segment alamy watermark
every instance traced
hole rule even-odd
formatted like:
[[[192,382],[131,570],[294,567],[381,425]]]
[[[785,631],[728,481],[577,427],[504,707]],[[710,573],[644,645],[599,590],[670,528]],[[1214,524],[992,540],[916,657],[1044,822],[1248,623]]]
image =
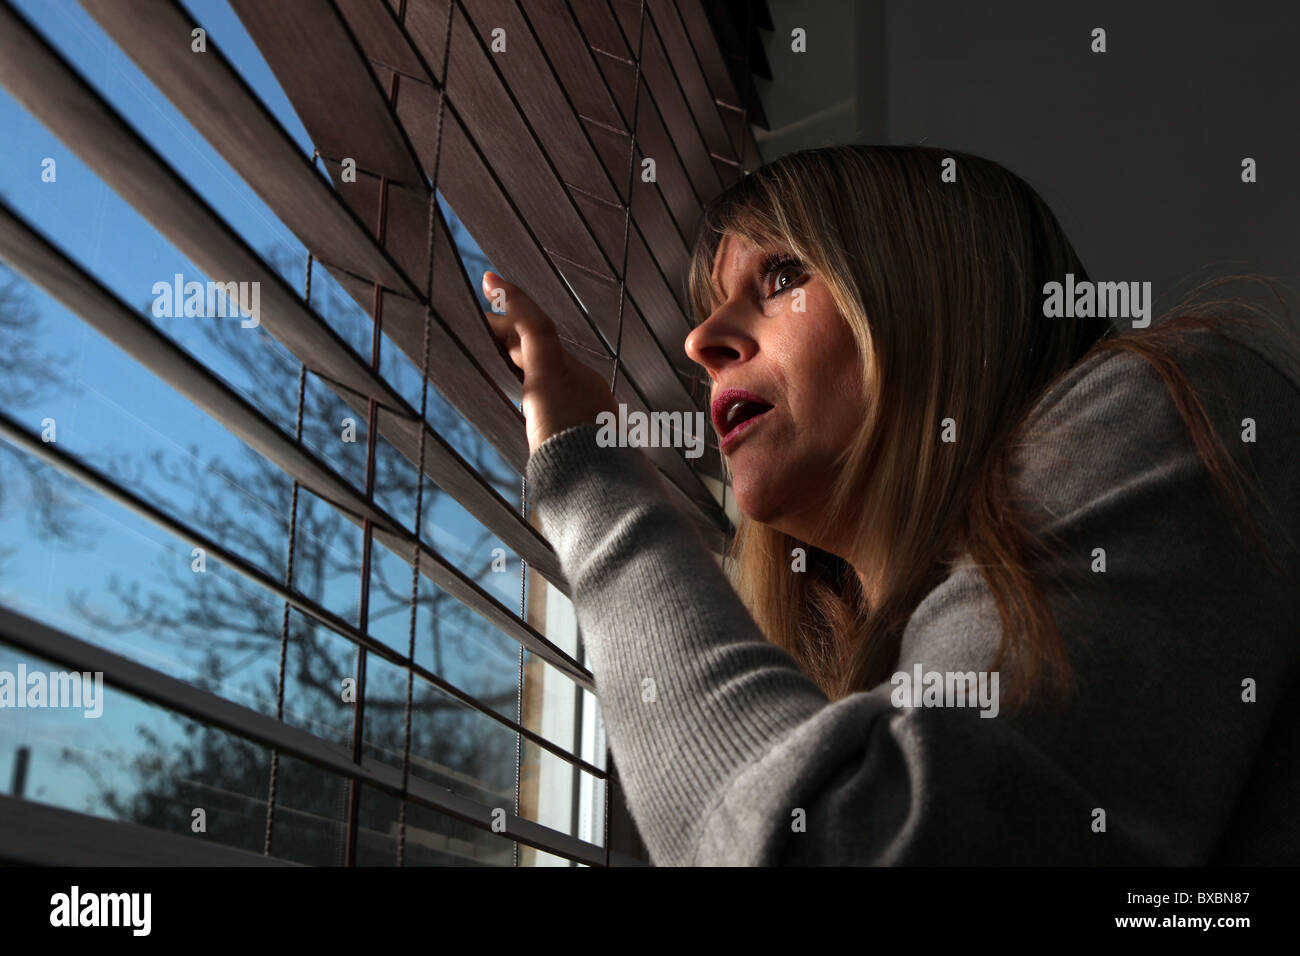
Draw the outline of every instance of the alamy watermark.
[[[704,413],[699,411],[693,413],[657,411],[653,412],[629,411],[624,403],[620,403],[618,414],[608,411],[600,412],[595,423],[601,426],[596,439],[599,447],[624,447],[685,448],[684,457],[693,459],[702,456],[707,425]]]
[[[81,927],[130,927],[134,936],[149,936],[151,931],[151,892],[83,893],[78,885],[72,885],[68,893],[56,893],[51,898],[50,925],[54,927],[74,928]]]
[[[954,672],[924,671],[918,662],[912,672],[902,671],[896,672],[891,679],[891,703],[897,708],[928,707],[979,707],[981,718],[997,717],[999,709],[999,672]]]
[[[1151,282],[1093,282],[1086,279],[1076,283],[1073,273],[1067,273],[1064,283],[1052,281],[1043,286],[1043,315],[1048,318],[1078,317],[1083,318],[1131,318],[1133,328],[1145,328],[1150,325],[1152,299]]]
[[[175,273],[171,282],[161,281],[154,283],[150,292],[155,296],[151,313],[156,317],[211,317],[218,318],[242,316],[241,327],[252,328],[260,325],[260,281],[197,282],[193,280],[186,282],[182,274]]]
[[[93,719],[101,717],[103,710],[103,672],[33,671],[29,673],[25,664],[20,663],[16,673],[0,669],[0,709],[11,708],[79,708],[85,710],[84,717]]]

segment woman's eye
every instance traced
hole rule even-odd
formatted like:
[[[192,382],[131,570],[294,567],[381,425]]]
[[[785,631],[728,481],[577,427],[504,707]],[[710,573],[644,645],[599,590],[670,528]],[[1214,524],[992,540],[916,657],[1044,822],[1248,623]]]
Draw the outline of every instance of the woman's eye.
[[[803,275],[802,269],[794,264],[788,264],[779,267],[770,274],[770,288],[767,298],[773,298],[795,287]]]

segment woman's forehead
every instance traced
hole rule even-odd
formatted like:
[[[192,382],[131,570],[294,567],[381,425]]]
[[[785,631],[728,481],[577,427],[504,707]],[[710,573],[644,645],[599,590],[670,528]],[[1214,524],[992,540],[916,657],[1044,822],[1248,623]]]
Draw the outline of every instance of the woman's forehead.
[[[774,252],[779,253],[794,254],[788,242],[777,238],[757,235],[750,233],[729,230],[723,234],[714,253],[711,274],[716,281],[721,271],[729,268],[746,268],[756,260]]]
[[[714,253],[713,265],[715,274],[720,266],[725,262],[742,262],[759,256],[785,244],[772,239],[734,230],[729,230],[723,234]]]

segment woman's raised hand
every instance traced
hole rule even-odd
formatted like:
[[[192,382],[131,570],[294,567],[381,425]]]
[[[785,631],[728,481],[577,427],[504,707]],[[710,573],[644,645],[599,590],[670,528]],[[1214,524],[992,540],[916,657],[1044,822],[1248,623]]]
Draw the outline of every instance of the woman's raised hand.
[[[483,276],[483,289],[488,299],[506,311],[484,313],[494,338],[509,356],[522,383],[522,410],[525,417],[530,454],[550,437],[570,427],[595,422],[601,411],[617,412],[617,405],[607,383],[598,372],[569,355],[561,342],[554,322],[521,290],[490,271]]]

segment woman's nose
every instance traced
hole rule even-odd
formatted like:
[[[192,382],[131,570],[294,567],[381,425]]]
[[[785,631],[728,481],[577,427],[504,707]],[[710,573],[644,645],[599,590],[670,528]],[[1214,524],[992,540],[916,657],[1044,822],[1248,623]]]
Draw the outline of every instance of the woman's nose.
[[[747,329],[723,306],[716,310],[686,337],[684,348],[689,358],[715,375],[728,366],[749,360],[758,350],[757,343]]]

